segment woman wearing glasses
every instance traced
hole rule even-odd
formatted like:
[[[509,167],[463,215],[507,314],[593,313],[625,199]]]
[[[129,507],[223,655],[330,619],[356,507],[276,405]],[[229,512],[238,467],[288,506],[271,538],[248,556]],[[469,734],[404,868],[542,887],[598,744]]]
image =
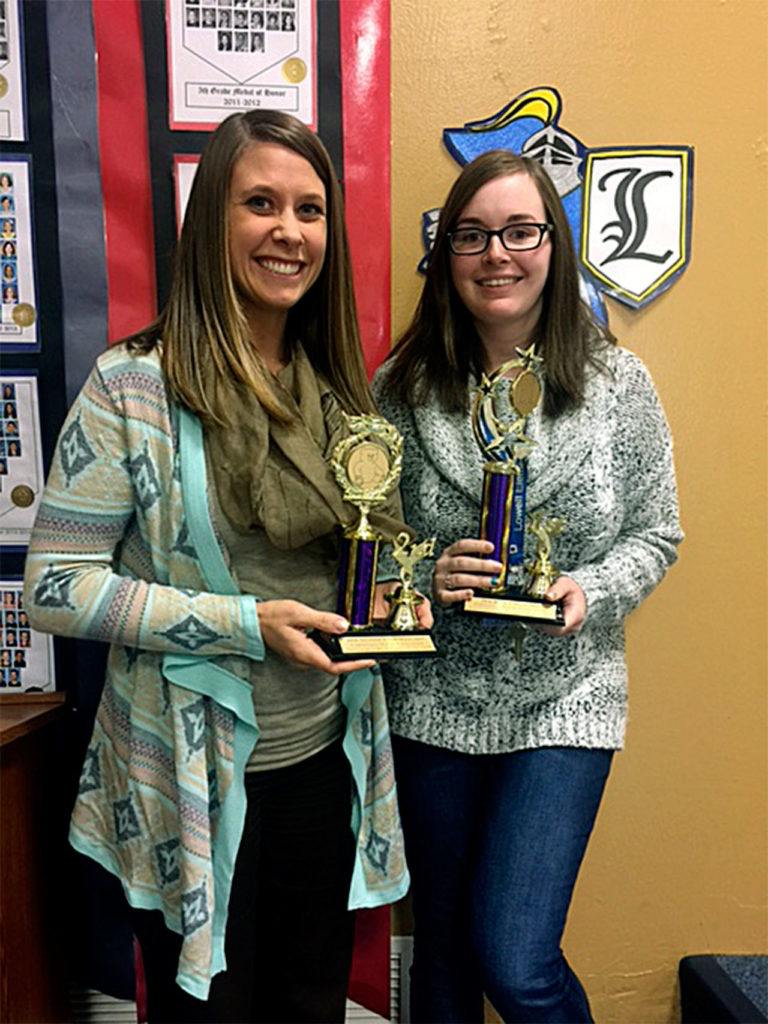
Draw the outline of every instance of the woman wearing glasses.
[[[374,391],[382,411],[407,437],[402,489],[406,519],[420,535],[437,535],[439,551],[432,579],[440,657],[428,663],[393,662],[385,668],[398,790],[413,883],[415,928],[412,1004],[413,1021],[474,1022],[483,1020],[483,992],[505,1021],[581,1023],[592,1019],[585,991],[559,949],[568,906],[615,750],[622,746],[626,715],[623,619],[660,581],[681,539],[669,431],[650,377],[638,358],[619,347],[580,301],[577,267],[567,222],[554,186],[540,165],[504,150],[483,154],[463,170],[444,204],[422,294],[413,320],[377,378]],[[564,626],[528,629],[517,661],[516,627],[461,614],[460,602],[495,584],[503,566],[489,557],[493,545],[478,539],[483,457],[474,439],[468,409],[472,385],[534,343],[542,361],[545,397],[524,428],[536,444],[528,462],[528,513],[539,511],[566,519],[567,531],[558,539],[554,559],[561,573],[546,596],[563,603]]]

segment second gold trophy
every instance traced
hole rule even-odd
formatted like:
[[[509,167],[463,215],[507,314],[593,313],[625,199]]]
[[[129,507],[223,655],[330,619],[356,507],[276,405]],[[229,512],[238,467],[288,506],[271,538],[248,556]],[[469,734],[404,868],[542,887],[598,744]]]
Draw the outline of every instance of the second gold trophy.
[[[557,577],[557,572],[550,559],[552,540],[564,531],[563,519],[538,513],[526,519],[527,460],[535,445],[527,432],[527,422],[542,398],[542,385],[539,367],[541,360],[531,346],[483,378],[475,393],[471,413],[475,437],[485,457],[480,537],[493,543],[492,557],[502,564],[503,569],[496,584],[488,590],[477,590],[472,598],[463,604],[463,611],[469,614],[502,618],[523,623],[562,625],[564,620],[561,604],[545,600],[546,592]],[[524,554],[526,530],[536,538],[536,553],[532,562],[526,564]]]

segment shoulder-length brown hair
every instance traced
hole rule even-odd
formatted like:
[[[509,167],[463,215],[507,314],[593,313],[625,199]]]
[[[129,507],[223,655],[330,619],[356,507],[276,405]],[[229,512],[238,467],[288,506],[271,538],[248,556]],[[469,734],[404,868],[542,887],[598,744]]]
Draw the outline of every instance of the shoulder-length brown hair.
[[[441,212],[421,295],[414,316],[389,357],[388,387],[411,406],[421,404],[433,390],[445,411],[467,411],[469,374],[482,371],[480,340],[471,316],[453,285],[447,236],[476,192],[491,180],[523,172],[533,180],[542,199],[547,221],[555,226],[550,235],[552,250],[550,268],[543,294],[542,312],[534,337],[546,373],[545,411],[550,417],[582,402],[587,364],[595,361],[595,347],[600,338],[613,342],[610,332],[596,324],[579,294],[579,276],[569,225],[555,186],[540,163],[505,150],[494,150],[481,155],[464,167],[450,191]]]
[[[227,212],[233,166],[250,143],[273,143],[291,150],[308,161],[326,187],[327,242],[324,263],[316,282],[288,313],[286,337],[300,340],[314,368],[326,377],[345,410],[355,413],[374,411],[360,345],[341,190],[330,158],[320,139],[300,121],[284,113],[257,110],[233,114],[221,123],[206,146],[196,173],[174,262],[174,270],[168,302],[156,322],[126,341],[130,350],[149,351],[161,340],[163,369],[172,397],[208,420],[227,425],[229,413],[213,398],[223,390],[211,387],[210,373],[250,388],[271,417],[286,423],[292,417],[270,386],[268,373],[251,340],[243,308],[234,283],[230,264]]]

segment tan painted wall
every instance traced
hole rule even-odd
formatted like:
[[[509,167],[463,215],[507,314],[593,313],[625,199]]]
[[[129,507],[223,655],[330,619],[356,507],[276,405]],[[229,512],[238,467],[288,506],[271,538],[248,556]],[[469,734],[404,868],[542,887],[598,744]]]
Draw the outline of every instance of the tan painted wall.
[[[675,974],[679,957],[694,952],[766,952],[766,460],[765,451],[768,126],[766,80],[768,5],[762,0],[597,0],[393,0],[393,331],[402,330],[417,297],[421,212],[442,202],[457,167],[441,144],[441,129],[488,116],[526,88],[552,84],[563,97],[562,125],[589,144],[693,144],[696,163],[692,264],[674,287],[640,314],[611,303],[610,323],[622,342],[646,360],[661,394],[673,429],[686,540],[672,574],[628,623],[632,715],[626,752],[618,759],[578,888],[566,936],[566,950],[589,988],[598,1021],[645,1023],[678,1020]]]

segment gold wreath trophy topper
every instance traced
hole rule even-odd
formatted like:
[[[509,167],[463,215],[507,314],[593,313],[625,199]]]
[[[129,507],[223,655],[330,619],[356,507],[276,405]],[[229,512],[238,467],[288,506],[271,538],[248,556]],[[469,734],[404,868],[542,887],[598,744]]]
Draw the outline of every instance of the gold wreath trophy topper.
[[[370,525],[368,517],[371,508],[383,503],[398,484],[402,468],[403,438],[395,427],[382,418],[369,415],[353,416],[343,414],[351,433],[334,447],[331,459],[331,465],[344,499],[358,509],[360,517],[354,527],[345,530],[345,535],[360,540],[377,540],[382,538]]]

